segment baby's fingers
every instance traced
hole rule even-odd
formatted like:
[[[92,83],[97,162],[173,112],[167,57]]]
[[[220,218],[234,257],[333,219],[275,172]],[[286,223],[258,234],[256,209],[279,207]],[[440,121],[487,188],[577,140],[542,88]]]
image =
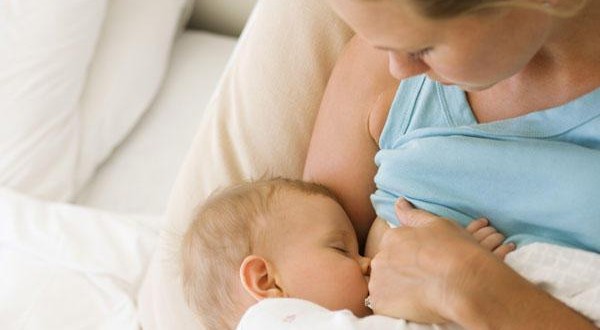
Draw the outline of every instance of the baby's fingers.
[[[507,254],[515,250],[517,246],[513,243],[506,243],[508,244],[503,244],[498,247],[492,251],[494,254],[502,260],[504,260]]]
[[[480,238],[475,238],[479,240],[479,241],[481,245],[485,248],[490,251],[494,251],[497,248],[501,246],[505,239],[505,236],[498,232],[494,230],[494,231]],[[485,227],[488,228],[492,228],[490,227]]]
[[[479,230],[489,225],[489,221],[485,218],[479,218],[477,219],[472,221],[466,228],[466,229],[469,233],[473,234]]]

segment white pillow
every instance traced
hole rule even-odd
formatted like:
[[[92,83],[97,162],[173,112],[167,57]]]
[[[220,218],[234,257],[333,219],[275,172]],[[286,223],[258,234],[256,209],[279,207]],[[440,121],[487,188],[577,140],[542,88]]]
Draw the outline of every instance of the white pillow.
[[[98,165],[102,163],[129,132],[148,108],[157,93],[168,65],[171,47],[175,35],[180,25],[180,19],[189,4],[189,0],[110,0],[107,11],[107,15],[99,44],[90,69],[89,76],[81,102],[81,140],[76,182],[78,189],[91,177]]]
[[[0,185],[9,187],[41,197],[62,200],[68,198],[75,190],[73,176],[77,159],[79,134],[77,104],[86,79],[86,71],[90,63],[104,17],[106,0],[19,0],[15,1],[0,1]]]

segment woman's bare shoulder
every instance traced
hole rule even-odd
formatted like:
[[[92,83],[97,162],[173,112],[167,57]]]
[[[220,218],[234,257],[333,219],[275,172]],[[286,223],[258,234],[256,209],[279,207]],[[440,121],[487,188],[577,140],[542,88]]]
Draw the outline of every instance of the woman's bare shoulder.
[[[328,82],[315,123],[304,169],[304,179],[322,183],[336,193],[358,232],[361,242],[365,241],[368,229],[374,218],[374,212],[370,203],[370,195],[375,189],[373,178],[377,170],[373,160],[378,148],[372,132],[381,131],[386,115],[382,113],[389,104],[385,105],[389,89],[395,88],[397,81],[389,74],[386,53],[371,46],[359,37],[355,37],[348,45],[337,61]]]
[[[347,79],[346,83],[353,80],[359,83],[367,89],[371,95],[376,95],[376,97],[369,107],[365,108],[368,112],[366,115],[368,130],[374,142],[378,145],[379,138],[383,129],[392,102],[399,84],[399,82],[389,74],[387,56],[386,52],[375,48],[364,39],[359,36],[354,36],[347,46],[346,52],[350,65],[342,65],[339,70],[347,70],[354,77],[360,77],[360,79]]]
[[[383,91],[379,96],[373,106],[369,114],[368,121],[368,126],[369,132],[374,141],[379,145],[379,140],[387,119],[388,114],[395,95],[398,87],[397,85],[389,88]]]

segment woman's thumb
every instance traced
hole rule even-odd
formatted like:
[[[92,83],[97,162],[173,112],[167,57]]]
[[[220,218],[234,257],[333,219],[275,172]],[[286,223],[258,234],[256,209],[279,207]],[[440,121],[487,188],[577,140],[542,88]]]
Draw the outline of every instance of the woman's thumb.
[[[430,223],[437,218],[428,213],[415,208],[411,203],[402,197],[396,201],[395,206],[396,215],[401,225],[412,227],[420,227],[426,225]]]

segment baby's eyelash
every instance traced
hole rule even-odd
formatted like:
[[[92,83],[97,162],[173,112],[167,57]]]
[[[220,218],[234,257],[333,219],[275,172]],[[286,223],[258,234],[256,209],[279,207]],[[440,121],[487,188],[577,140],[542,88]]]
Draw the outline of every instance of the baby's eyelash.
[[[334,249],[345,254],[347,254],[350,252],[344,248],[338,247],[333,247],[333,249]]]

